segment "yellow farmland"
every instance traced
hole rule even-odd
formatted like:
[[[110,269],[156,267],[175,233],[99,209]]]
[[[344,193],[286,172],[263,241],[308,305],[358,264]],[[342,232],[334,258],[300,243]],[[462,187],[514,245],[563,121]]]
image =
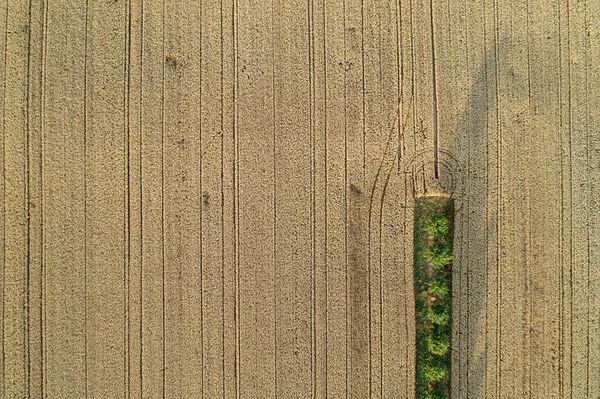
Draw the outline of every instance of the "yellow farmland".
[[[453,398],[598,398],[600,394],[600,2],[596,0],[301,0],[1,0],[0,5],[0,283],[0,398],[159,398],[415,398],[415,311],[413,277],[413,215],[415,195],[451,194],[455,205],[452,274],[451,394]]]

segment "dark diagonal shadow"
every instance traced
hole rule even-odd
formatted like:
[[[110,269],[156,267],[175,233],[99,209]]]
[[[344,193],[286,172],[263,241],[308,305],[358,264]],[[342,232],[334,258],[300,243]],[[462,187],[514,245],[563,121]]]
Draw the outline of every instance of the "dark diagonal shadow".
[[[494,164],[496,157],[495,146],[489,144],[497,142],[497,130],[492,125],[496,123],[497,104],[496,89],[497,61],[495,51],[490,51],[486,55],[469,92],[466,104],[456,127],[456,133],[450,145],[449,151],[461,167],[460,176],[453,176],[454,180],[461,179],[462,192],[457,193],[456,203],[453,276],[453,338],[452,349],[453,377],[452,396],[456,398],[469,398],[490,397],[490,393],[485,392],[486,369],[488,362],[487,325],[488,305],[485,300],[489,290],[495,291],[495,287],[487,287],[494,284],[488,280],[488,260],[494,247],[489,244],[496,241],[496,216],[488,213],[490,174],[489,166]]]

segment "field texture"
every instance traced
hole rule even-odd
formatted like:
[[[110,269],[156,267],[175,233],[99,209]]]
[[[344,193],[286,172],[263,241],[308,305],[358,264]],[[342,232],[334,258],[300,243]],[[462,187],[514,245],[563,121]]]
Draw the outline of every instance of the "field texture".
[[[0,4],[0,347],[0,397],[5,398],[383,398],[414,398],[415,338],[413,267],[414,196],[444,191],[455,198],[452,307],[452,398],[598,398],[600,394],[600,1],[510,0],[441,1],[419,0],[85,0],[3,0]],[[437,110],[439,183],[433,178],[433,110]],[[435,97],[432,88],[432,66],[436,72]]]

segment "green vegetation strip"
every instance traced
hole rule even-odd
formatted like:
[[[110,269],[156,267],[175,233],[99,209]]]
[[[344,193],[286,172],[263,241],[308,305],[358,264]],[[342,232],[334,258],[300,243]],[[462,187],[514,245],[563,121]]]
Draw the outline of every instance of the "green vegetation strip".
[[[422,197],[416,199],[414,231],[414,261],[416,336],[416,387],[415,398],[420,399],[438,399],[450,397],[450,370],[452,267],[453,203],[452,198],[442,197]]]

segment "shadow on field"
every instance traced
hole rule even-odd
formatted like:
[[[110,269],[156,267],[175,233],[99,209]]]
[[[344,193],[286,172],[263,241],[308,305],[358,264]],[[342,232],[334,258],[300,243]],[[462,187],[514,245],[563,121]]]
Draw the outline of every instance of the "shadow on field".
[[[458,193],[456,201],[453,274],[453,316],[452,371],[453,377],[452,396],[456,398],[477,398],[485,396],[485,376],[488,359],[486,334],[486,315],[487,309],[486,298],[488,279],[488,243],[496,241],[495,219],[492,214],[489,221],[487,213],[488,189],[488,163],[497,156],[490,152],[488,144],[497,140],[496,134],[490,135],[489,123],[495,121],[496,105],[496,67],[497,63],[495,52],[491,51],[486,56],[468,95],[467,104],[456,127],[456,134],[450,145],[450,152],[462,167],[462,176],[454,177],[462,180],[463,193]]]

